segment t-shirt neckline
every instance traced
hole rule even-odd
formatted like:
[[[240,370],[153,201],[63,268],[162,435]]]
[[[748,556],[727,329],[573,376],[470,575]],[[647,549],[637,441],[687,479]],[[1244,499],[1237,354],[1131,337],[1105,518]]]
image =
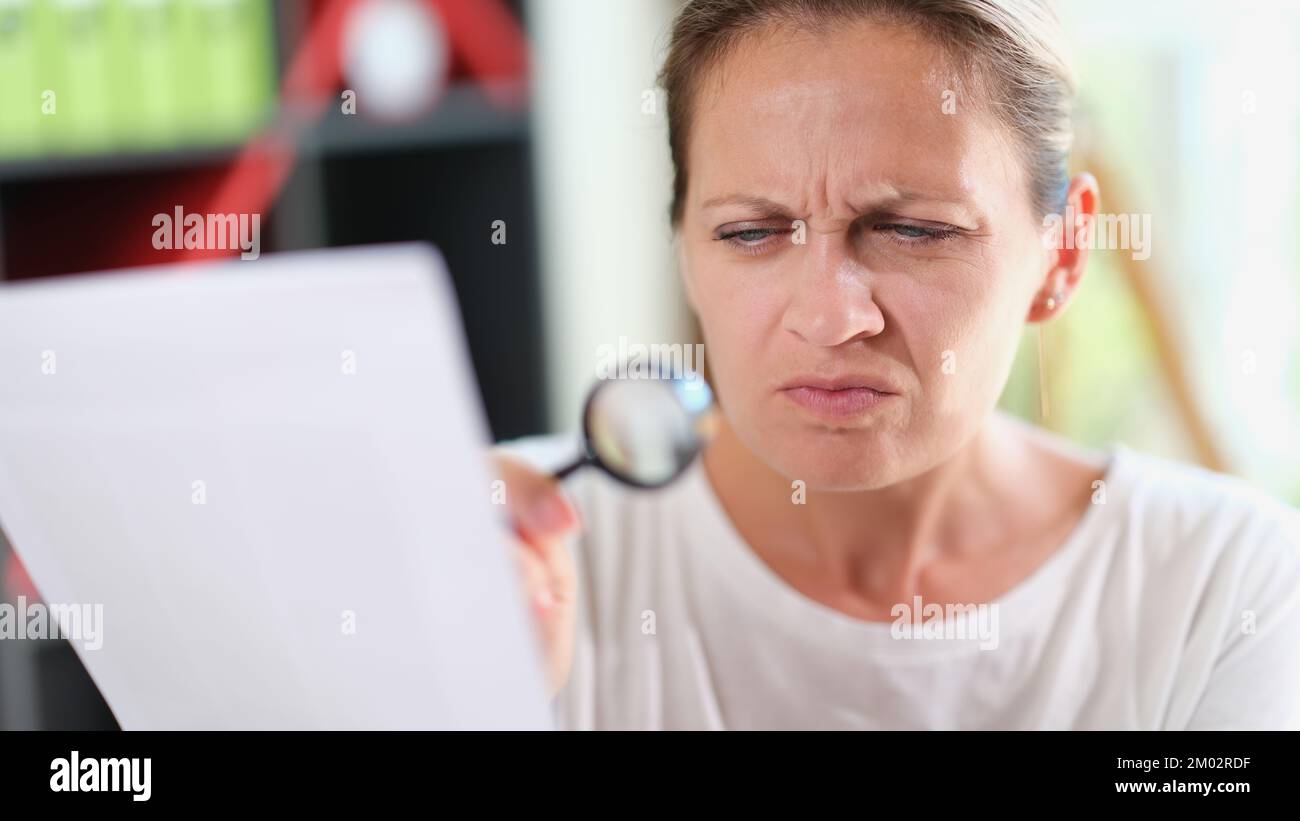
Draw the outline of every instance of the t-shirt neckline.
[[[943,655],[970,650],[978,646],[968,641],[899,641],[891,631],[891,622],[862,620],[813,599],[791,586],[757,556],[734,525],[718,497],[700,457],[691,465],[680,484],[690,520],[704,538],[701,548],[729,584],[745,586],[746,599],[761,603],[775,623],[836,642],[852,639],[860,648],[874,647],[885,653],[901,653],[905,644],[907,655]],[[1130,455],[1128,448],[1117,442],[1104,449],[1108,459],[1102,476],[1107,502],[1091,504],[1053,554],[1016,585],[986,604],[997,605],[1000,617],[1011,611],[1021,614],[1047,612],[1052,597],[1059,598],[1060,582],[1092,543],[1106,520],[1114,520],[1129,494],[1121,491],[1129,473]],[[999,625],[1001,640],[1038,619],[1026,618],[1001,619]]]

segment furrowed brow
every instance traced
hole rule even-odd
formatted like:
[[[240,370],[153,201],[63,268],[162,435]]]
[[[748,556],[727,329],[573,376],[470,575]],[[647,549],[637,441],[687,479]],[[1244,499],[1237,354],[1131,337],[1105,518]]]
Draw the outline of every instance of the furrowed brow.
[[[764,197],[741,194],[732,194],[711,198],[704,202],[700,208],[707,209],[723,206],[734,205],[742,206],[756,212],[767,214],[785,216],[789,216],[789,209],[774,201]]]

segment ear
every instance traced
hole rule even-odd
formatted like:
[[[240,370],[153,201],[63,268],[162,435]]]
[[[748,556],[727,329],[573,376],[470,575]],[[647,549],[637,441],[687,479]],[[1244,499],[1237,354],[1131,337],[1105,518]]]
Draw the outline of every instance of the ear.
[[[1099,206],[1099,189],[1095,178],[1090,173],[1081,173],[1072,178],[1068,189],[1064,213],[1051,215],[1046,219],[1042,237],[1045,249],[1043,277],[1027,316],[1028,322],[1044,322],[1060,314],[1081,282],[1086,269]]]

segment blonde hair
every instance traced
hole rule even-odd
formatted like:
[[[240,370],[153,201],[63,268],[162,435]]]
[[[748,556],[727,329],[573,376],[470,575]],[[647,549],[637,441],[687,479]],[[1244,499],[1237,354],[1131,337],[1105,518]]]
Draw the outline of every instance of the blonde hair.
[[[670,217],[674,225],[680,224],[687,188],[687,151],[691,120],[701,81],[743,38],[782,24],[820,33],[836,22],[867,18],[914,29],[941,47],[959,77],[969,77],[981,103],[1014,135],[1026,168],[1032,202],[1039,217],[1062,210],[1068,183],[1068,156],[1072,140],[1071,108],[1076,84],[1058,20],[1044,0],[690,0],[679,12],[672,27],[668,53],[658,79],[668,99],[668,136],[675,173]]]

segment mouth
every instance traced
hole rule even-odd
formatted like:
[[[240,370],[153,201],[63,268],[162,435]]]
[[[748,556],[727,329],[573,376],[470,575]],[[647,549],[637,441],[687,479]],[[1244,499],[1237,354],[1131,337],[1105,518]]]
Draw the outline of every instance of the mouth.
[[[822,419],[832,421],[842,421],[854,419],[869,413],[898,397],[898,392],[888,389],[883,381],[875,378],[851,376],[833,379],[810,377],[797,378],[782,386],[778,391],[794,404]]]

